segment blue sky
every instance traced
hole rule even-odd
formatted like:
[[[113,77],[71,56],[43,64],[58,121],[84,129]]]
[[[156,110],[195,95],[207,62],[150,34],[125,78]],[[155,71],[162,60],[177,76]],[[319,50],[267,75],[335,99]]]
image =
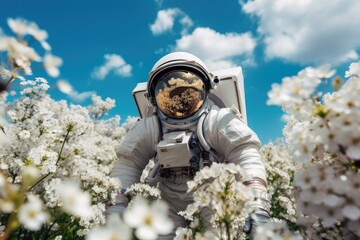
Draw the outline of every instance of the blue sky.
[[[48,42],[52,47],[52,54],[62,58],[61,75],[57,78],[47,77],[44,72],[34,70],[34,76],[45,76],[53,86],[59,78],[67,80],[81,96],[94,92],[103,97],[109,97],[116,100],[117,106],[110,114],[119,114],[124,121],[128,115],[135,116],[137,112],[131,93],[136,84],[147,80],[148,73],[156,61],[165,54],[174,50],[181,50],[193,53],[205,61],[211,70],[234,66],[242,66],[245,79],[245,91],[249,126],[258,134],[263,143],[281,137],[284,123],[281,119],[282,112],[279,107],[266,105],[267,95],[272,83],[281,81],[283,77],[293,75],[306,66],[316,66],[330,62],[337,70],[337,74],[343,76],[350,62],[358,59],[360,47],[360,16],[357,12],[360,7],[360,0],[348,0],[345,5],[342,0],[255,0],[251,1],[223,0],[104,0],[100,1],[66,0],[12,0],[2,1],[0,9],[0,27],[7,34],[11,34],[6,22],[9,17],[13,18],[20,17],[35,22],[49,34]],[[54,88],[50,93],[54,98],[77,102]],[[108,71],[111,65],[103,66],[106,62],[105,55],[118,61],[117,70]],[[102,74],[94,73],[102,68]],[[85,100],[79,104],[86,104],[89,100]]]

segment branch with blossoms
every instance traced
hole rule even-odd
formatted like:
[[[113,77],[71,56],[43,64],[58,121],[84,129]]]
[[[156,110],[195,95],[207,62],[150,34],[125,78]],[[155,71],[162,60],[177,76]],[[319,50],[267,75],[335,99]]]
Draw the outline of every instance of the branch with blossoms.
[[[8,239],[14,237],[44,239],[64,236],[65,238],[80,239],[89,232],[92,227],[105,222],[105,205],[110,201],[115,201],[116,192],[120,187],[119,180],[108,177],[113,164],[117,159],[115,149],[116,144],[120,141],[126,131],[119,126],[120,119],[116,117],[103,121],[94,121],[89,110],[85,107],[74,105],[68,106],[65,101],[54,101],[47,93],[49,86],[44,78],[37,78],[33,80],[19,80],[24,89],[20,92],[20,97],[3,105],[6,112],[6,123],[3,128],[7,139],[1,143],[0,154],[0,173],[4,188],[0,187],[0,201],[1,223],[5,224],[2,235],[2,239]],[[24,174],[25,169],[32,169],[32,180]],[[97,103],[93,103],[95,109]]]
[[[352,239],[360,236],[360,232],[357,227],[360,220],[359,190],[360,130],[360,61],[351,64],[345,75],[347,79],[343,85],[340,77],[332,78],[333,93],[317,92],[320,82],[324,83],[335,74],[327,65],[317,69],[309,67],[299,72],[297,76],[284,78],[282,84],[274,84],[269,94],[269,104],[281,105],[286,114],[287,124],[283,130],[287,147],[292,159],[299,161],[304,166],[295,173],[294,180],[294,186],[299,225],[304,227],[302,232],[305,238],[313,238],[317,236],[333,239]],[[323,86],[323,91],[327,88]]]
[[[330,70],[328,66],[324,66],[319,69],[307,68],[299,72],[297,76],[284,78],[282,84],[273,84],[272,89],[269,93],[269,99],[268,104],[281,105],[287,115],[288,123],[284,130],[285,138],[290,149],[297,160],[307,162],[318,158],[322,159],[325,152],[332,154],[342,154],[344,158],[348,159],[350,165],[360,159],[360,143],[358,140],[360,136],[357,127],[359,124],[359,101],[358,97],[359,91],[359,73],[356,72],[360,63],[352,63],[350,70],[345,74],[349,78],[343,86],[339,88],[339,77],[335,77],[333,81],[337,82],[336,92],[319,94],[316,90],[321,80],[333,75],[334,71]]]
[[[8,18],[7,22],[10,29],[15,36],[8,36],[2,31],[0,31],[0,127],[2,132],[0,132],[0,142],[3,141],[6,136],[3,125],[4,110],[4,105],[8,95],[7,90],[12,82],[16,79],[25,80],[24,75],[32,75],[32,66],[34,62],[41,62],[43,67],[49,76],[54,77],[58,77],[60,73],[59,68],[62,64],[62,59],[51,54],[51,47],[47,41],[48,33],[44,30],[40,29],[36,23],[20,18]],[[38,51],[42,52],[43,56],[39,55]],[[10,94],[15,94],[15,92],[11,90]],[[32,48],[31,45],[35,45]]]
[[[47,41],[48,35],[46,31],[39,28],[37,24],[20,18],[15,19],[9,18],[7,21],[9,27],[16,36],[8,36],[4,34],[0,34],[0,51],[3,61],[0,67],[0,79],[5,89],[7,88],[14,79],[18,78],[22,79],[22,74],[28,75],[32,75],[32,62],[40,62],[50,77],[56,77],[60,74],[58,67],[62,65],[62,59],[51,54],[51,47]],[[34,48],[29,46],[36,41],[40,45],[43,52],[45,52],[42,58]]]
[[[189,228],[179,228],[176,232],[176,240],[185,239],[238,239],[245,236],[243,229],[245,222],[245,218],[248,217],[252,210],[251,204],[254,199],[253,192],[242,183],[246,177],[240,167],[234,164],[223,164],[213,163],[210,168],[206,167],[197,172],[193,180],[188,182],[188,191],[193,192],[194,202],[187,207],[186,210],[179,213],[184,218],[191,222]]]
[[[31,137],[30,131],[35,129],[29,129],[31,121],[37,118],[38,104],[47,96],[43,93],[48,89],[48,85],[44,79],[37,79],[34,81],[27,81],[21,80],[22,84],[30,86],[21,91],[24,97],[16,100],[16,104],[10,104],[8,109],[11,116],[11,124],[5,126],[8,138],[8,142],[3,144],[1,154],[3,173],[6,187],[0,197],[0,209],[6,220],[6,226],[1,239],[6,239],[10,237],[16,229],[22,226],[28,230],[33,231],[40,230],[41,226],[49,220],[49,214],[43,210],[43,203],[38,194],[42,189],[41,185],[43,184],[47,177],[55,175],[55,170],[63,156],[63,152],[65,144],[68,140],[69,135],[74,129],[69,124],[63,141],[58,141],[61,145],[59,152],[45,153],[37,155],[33,144],[38,140],[43,138],[39,137],[43,134],[49,145],[52,140],[46,139],[50,136],[43,132],[33,141],[29,141]],[[18,157],[20,161],[9,166],[9,161],[13,161],[13,157],[6,152],[11,149],[13,155]],[[22,144],[22,139],[28,142],[28,146]],[[86,209],[86,203],[80,207]],[[38,128],[33,133],[37,135]],[[90,205],[90,198],[88,198],[88,205]],[[54,142],[54,147],[59,144]],[[10,181],[6,177],[11,176]],[[39,141],[42,144],[46,142]],[[20,228],[19,235],[22,232]],[[20,129],[20,133],[16,131]],[[74,199],[77,199],[75,195]]]
[[[81,238],[89,232],[91,228],[105,222],[105,205],[110,201],[115,201],[116,193],[120,187],[119,180],[108,177],[113,164],[117,160],[115,147],[126,131],[118,125],[120,120],[118,117],[104,121],[94,121],[86,107],[73,105],[68,107],[65,101],[54,101],[46,92],[48,85],[44,79],[37,79],[28,81],[20,80],[25,87],[20,98],[6,104],[8,122],[4,127],[7,137],[0,150],[0,162],[1,174],[5,186],[12,187],[1,188],[0,199],[1,222],[6,224],[3,235],[3,240],[12,236],[33,237],[37,239],[43,239],[52,238],[58,235],[73,239]],[[33,169],[31,182],[23,173],[23,169]],[[68,184],[68,178],[74,183]],[[30,221],[33,226],[27,226]],[[92,107],[97,107],[95,102]]]
[[[6,105],[9,121],[5,127],[8,137],[8,142],[1,147],[0,157],[2,172],[0,182],[7,186],[13,186],[0,189],[0,210],[3,214],[1,222],[7,222],[2,239],[8,239],[14,237],[44,239],[52,238],[83,239],[84,235],[92,235],[91,229],[105,223],[104,213],[107,202],[115,199],[116,193],[120,186],[118,180],[107,177],[116,159],[115,147],[122,138],[126,130],[119,127],[119,117],[104,121],[100,120],[94,121],[89,110],[94,110],[102,106],[102,98],[93,103],[91,108],[87,108],[73,105],[68,107],[64,101],[57,102],[53,100],[45,93],[48,88],[43,79],[33,81],[24,81],[23,85],[27,87],[22,92],[22,97]],[[139,231],[137,239],[149,239],[141,235],[144,230],[148,229],[150,216],[154,217],[154,234],[167,234],[170,228],[164,228],[164,223],[158,224],[159,210],[165,209],[156,203],[144,217],[144,221],[138,224],[130,223],[135,235]],[[32,169],[32,181],[17,169]],[[139,207],[143,208],[144,201],[137,207],[136,200],[132,205],[135,209]],[[172,226],[171,221],[165,218],[167,225]],[[134,218],[140,219],[130,214],[129,221]],[[27,183],[27,187],[16,187]],[[154,189],[148,193],[154,195]],[[143,182],[147,174],[145,170]],[[10,171],[13,176],[9,179]]]

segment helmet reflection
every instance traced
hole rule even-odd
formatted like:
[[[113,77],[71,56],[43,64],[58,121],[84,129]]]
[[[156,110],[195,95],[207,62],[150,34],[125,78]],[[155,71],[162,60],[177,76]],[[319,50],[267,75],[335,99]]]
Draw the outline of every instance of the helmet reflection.
[[[155,89],[155,93],[157,105],[159,108],[167,117],[177,119],[187,118],[197,112],[201,107],[204,102],[206,95],[205,86],[203,81],[200,77],[193,73],[184,71],[173,71],[163,76],[159,81]]]

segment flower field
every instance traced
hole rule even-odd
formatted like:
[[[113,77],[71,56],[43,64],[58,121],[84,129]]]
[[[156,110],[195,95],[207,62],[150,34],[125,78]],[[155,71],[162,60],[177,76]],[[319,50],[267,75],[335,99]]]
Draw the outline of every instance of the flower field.
[[[104,118],[115,105],[115,100],[94,95],[89,106],[74,105],[62,100],[55,100],[48,93],[50,85],[46,79],[34,76],[34,66],[42,66],[50,77],[58,77],[62,60],[50,53],[51,47],[47,42],[47,32],[39,28],[35,23],[20,19],[8,19],[8,24],[13,33],[0,33],[0,188],[0,239],[149,239],[154,239],[173,230],[173,224],[167,215],[167,206],[161,199],[157,188],[146,184],[144,179],[153,165],[152,160],[144,172],[141,182],[128,190],[133,198],[123,216],[106,214],[106,208],[114,202],[121,185],[117,179],[110,177],[110,171],[117,160],[116,147],[137,119],[129,118],[120,126],[120,116]],[[360,239],[360,62],[352,62],[343,77],[334,76],[335,72],[329,65],[305,68],[295,75],[283,78],[281,84],[274,84],[268,94],[268,104],[277,105],[283,109],[286,125],[283,130],[283,138],[263,145],[261,153],[267,171],[268,191],[270,195],[271,222],[258,226],[253,238],[258,240],[267,239]],[[176,229],[176,239],[245,239],[250,237],[244,232],[245,219],[251,212],[251,206],[254,200],[252,194],[242,183],[245,177],[238,166],[215,164],[198,172],[193,181],[188,182],[188,188],[194,192],[194,203],[180,214],[190,222],[189,227]],[[199,214],[204,208],[209,210],[208,216],[212,226],[211,231],[207,230]],[[17,93],[10,88],[15,82],[22,87]],[[62,91],[67,91],[67,85],[59,83],[58,88]]]

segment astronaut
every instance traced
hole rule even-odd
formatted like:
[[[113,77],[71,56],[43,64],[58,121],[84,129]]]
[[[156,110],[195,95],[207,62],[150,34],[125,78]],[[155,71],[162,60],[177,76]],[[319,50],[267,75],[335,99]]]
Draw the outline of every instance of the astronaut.
[[[149,101],[155,109],[154,115],[140,119],[127,134],[117,149],[118,161],[113,168],[111,176],[121,180],[123,190],[118,194],[116,204],[108,209],[109,212],[122,213],[128,204],[129,198],[125,193],[125,189],[138,182],[142,172],[150,159],[155,158],[156,165],[149,178],[160,182],[161,197],[169,204],[170,218],[175,222],[175,228],[173,233],[167,236],[161,236],[160,239],[173,239],[176,227],[186,227],[187,222],[177,213],[186,209],[187,205],[193,202],[192,193],[187,191],[187,181],[192,179],[196,172],[213,161],[225,163],[234,163],[240,165],[249,178],[244,184],[252,189],[257,199],[256,213],[247,221],[246,229],[253,231],[257,224],[269,221],[268,200],[266,186],[266,173],[259,152],[260,142],[257,136],[241,119],[236,112],[228,108],[219,108],[209,97],[210,91],[218,80],[207,69],[204,63],[194,55],[183,52],[174,52],[164,56],[155,64],[150,73],[147,85],[147,96]]]

